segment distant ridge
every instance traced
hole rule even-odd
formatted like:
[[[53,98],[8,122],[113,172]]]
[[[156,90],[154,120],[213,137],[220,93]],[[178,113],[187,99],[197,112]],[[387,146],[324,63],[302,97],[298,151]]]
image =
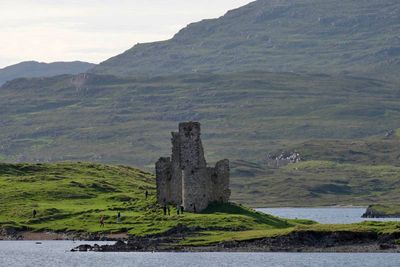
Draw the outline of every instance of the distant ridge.
[[[84,72],[95,66],[95,64],[84,62],[79,61],[67,62],[63,62],[45,63],[34,61],[26,61],[0,69],[0,86],[7,81],[10,81],[17,78],[26,78],[43,77],[47,77],[64,74],[76,74]]]
[[[201,72],[214,73],[232,73],[240,71],[259,70],[274,72],[294,72],[350,74],[360,76],[373,76],[377,78],[396,77],[400,69],[400,0],[345,0],[341,1],[309,0],[300,1],[294,0],[273,1],[269,0],[258,0],[240,8],[230,11],[225,15],[217,19],[210,19],[190,24],[174,36],[171,40],[137,45],[123,53],[103,62],[94,68],[93,72],[99,74],[110,74],[122,76],[151,76]]]

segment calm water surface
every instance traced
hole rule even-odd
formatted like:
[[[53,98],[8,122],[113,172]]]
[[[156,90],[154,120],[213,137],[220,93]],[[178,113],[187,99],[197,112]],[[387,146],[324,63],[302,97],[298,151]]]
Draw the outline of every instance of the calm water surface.
[[[77,253],[68,252],[71,248],[79,244],[88,242],[56,241],[42,241],[41,245],[31,241],[0,241],[0,266],[29,266],[52,267],[89,266],[110,266],[114,267],[121,266],[127,266],[160,267],[164,266],[173,267],[189,267],[238,266],[242,267],[251,266],[330,266],[334,267],[363,266],[377,266],[381,267],[392,266],[400,266],[400,255],[396,254],[387,254],[375,253],[377,254],[363,253],[358,254],[350,253],[97,253],[93,252]]]
[[[51,267],[90,266],[133,266],[160,267],[164,266],[173,267],[189,267],[238,266],[242,267],[253,266],[324,266],[343,267],[362,266],[373,267],[400,266],[400,254],[372,253],[97,253],[93,252],[75,253],[69,252],[71,248],[83,244],[105,244],[105,242],[42,241],[39,245],[34,241],[0,241],[0,267],[29,266]],[[363,221],[360,217],[366,208],[269,208],[257,210],[282,217],[289,218],[300,218],[309,219],[323,223],[351,223]]]
[[[322,208],[261,208],[256,210],[271,214],[279,217],[292,219],[296,218],[303,219],[309,219],[320,223],[329,224],[341,224],[356,223],[361,222],[366,220],[381,221],[400,221],[400,218],[391,218],[369,219],[361,218],[362,214],[366,211],[366,207],[352,207],[348,208],[338,207],[326,207]]]

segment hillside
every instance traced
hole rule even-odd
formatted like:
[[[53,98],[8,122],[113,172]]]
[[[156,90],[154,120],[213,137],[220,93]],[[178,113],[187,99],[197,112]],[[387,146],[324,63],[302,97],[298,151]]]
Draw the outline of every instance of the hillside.
[[[337,1],[310,0],[299,2],[294,0],[274,1],[259,0],[241,8],[229,12],[223,17],[191,24],[168,41],[139,45],[97,66],[88,73],[79,75],[62,75],[45,78],[20,78],[6,83],[0,89],[0,162],[55,162],[69,160],[134,165],[150,171],[154,171],[154,162],[161,156],[168,155],[170,147],[170,133],[182,121],[201,121],[203,139],[209,163],[221,158],[230,158],[234,164],[232,181],[233,199],[251,205],[297,205],[299,197],[305,201],[300,205],[320,205],[345,204],[366,205],[377,200],[385,202],[398,199],[397,188],[400,146],[397,139],[382,140],[388,129],[400,129],[399,79],[398,81],[400,41],[398,37],[400,4],[393,0]],[[296,166],[288,166],[277,170],[265,168],[265,155],[280,150],[299,151],[305,161]]]
[[[171,40],[145,44],[139,44],[119,55],[107,60],[94,68],[92,73],[131,76],[146,76],[178,74],[199,72],[230,73],[241,71],[258,70],[277,72],[340,73],[398,80],[396,75],[400,70],[400,40],[399,36],[400,18],[400,2],[396,0],[354,0],[336,1],[314,0],[301,1],[289,0],[280,1],[258,0],[238,9],[230,11],[223,17],[205,20],[189,25],[174,36]]]
[[[339,76],[257,72],[227,75],[186,75],[144,79],[122,79],[110,76],[83,75],[75,77],[67,75],[44,79],[21,79],[11,82],[0,88],[1,133],[0,160],[11,162],[50,162],[68,160],[81,160],[131,164],[152,169],[159,156],[167,155],[170,147],[170,133],[180,121],[200,120],[209,163],[221,158],[239,159],[255,162],[263,161],[267,153],[286,145],[300,142],[311,138],[354,139],[378,134],[383,136],[387,129],[400,128],[400,110],[397,87],[389,83],[375,80]]]
[[[346,205],[367,206],[373,203],[383,203],[390,204],[399,202],[400,170],[400,140],[396,137],[388,138],[375,137],[366,139],[350,140],[314,140],[283,146],[275,152],[286,151],[297,151],[301,156],[302,162],[278,168],[267,167],[266,163],[260,164],[240,160],[232,162],[232,190],[236,201],[250,205],[262,207],[267,203],[271,206],[295,206]]]
[[[299,196],[304,200],[301,205],[321,205],[344,204],[367,205],[378,200],[385,202],[397,200],[400,143],[397,134],[385,140],[386,130],[400,128],[399,119],[400,109],[396,87],[390,83],[377,80],[329,75],[253,72],[227,75],[196,74],[147,79],[121,78],[110,76],[85,75],[73,76],[66,75],[43,79],[19,79],[0,87],[0,126],[0,160],[8,162],[50,162],[70,160],[79,160],[136,165],[154,172],[154,163],[160,156],[168,155],[170,148],[170,133],[180,121],[197,120],[202,123],[202,137],[206,151],[207,160],[212,163],[221,158],[230,158],[233,163],[232,187],[234,200],[254,206],[296,205]],[[267,169],[265,165],[266,154],[281,150],[298,151],[305,161],[300,164],[278,169]]]
[[[18,78],[47,77],[59,75],[64,74],[77,74],[82,73],[87,71],[95,66],[95,64],[77,61],[73,62],[65,62],[43,63],[38,62],[34,61],[26,61],[0,69],[0,86],[4,83],[12,80]]]
[[[7,225],[38,230],[45,229],[56,231],[90,230],[97,229],[100,213],[110,215],[115,213],[114,208],[126,209],[132,206],[131,216],[151,204],[150,199],[147,203],[143,200],[145,190],[150,190],[154,196],[154,180],[150,174],[132,168],[119,166],[109,166],[86,163],[61,163],[57,164],[22,164],[16,165],[0,164],[0,198],[2,204],[0,208],[0,225]],[[33,209],[37,210],[37,218],[32,218]]]

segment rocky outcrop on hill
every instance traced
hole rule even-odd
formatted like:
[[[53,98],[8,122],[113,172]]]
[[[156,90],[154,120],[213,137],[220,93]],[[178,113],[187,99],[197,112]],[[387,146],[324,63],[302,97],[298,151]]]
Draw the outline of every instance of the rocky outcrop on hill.
[[[272,155],[268,154],[266,158],[267,165],[270,167],[274,168],[278,168],[293,163],[297,163],[301,161],[301,157],[299,153],[295,152],[283,152],[277,155]]]

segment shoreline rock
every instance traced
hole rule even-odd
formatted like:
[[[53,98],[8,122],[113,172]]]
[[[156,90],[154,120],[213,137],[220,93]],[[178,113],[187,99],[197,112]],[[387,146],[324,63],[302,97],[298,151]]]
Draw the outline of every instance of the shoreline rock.
[[[45,240],[71,240],[94,241],[110,241],[127,240],[128,238],[128,233],[118,234],[96,234],[73,232],[50,232],[52,231],[36,232],[27,230],[23,230],[8,226],[4,226],[0,228],[0,240],[7,240],[11,241],[24,240],[40,241]]]
[[[118,241],[113,245],[82,245],[72,249],[73,252],[89,251],[104,252],[400,252],[400,247],[398,247],[395,241],[399,236],[393,235],[380,235],[375,232],[358,232],[340,231],[336,232],[314,231],[297,231],[286,235],[242,241],[232,241],[222,242],[206,246],[186,246],[178,245],[177,240],[172,237],[158,237],[152,238],[142,237],[140,238],[136,237],[131,239],[126,242],[122,241]]]

